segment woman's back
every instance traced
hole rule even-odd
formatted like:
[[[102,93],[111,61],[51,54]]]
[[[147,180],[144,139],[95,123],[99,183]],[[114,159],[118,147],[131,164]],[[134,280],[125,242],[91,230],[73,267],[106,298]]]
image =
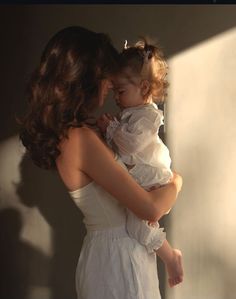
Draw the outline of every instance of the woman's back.
[[[126,218],[125,213],[125,208],[113,197],[102,188],[93,181],[83,187],[73,191],[69,191],[70,195],[76,204],[82,212],[84,216],[84,222],[88,231],[100,230],[125,225]]]
[[[63,182],[68,190],[75,190],[85,186],[93,180],[87,176],[84,172],[80,170],[81,162],[81,151],[82,145],[80,141],[82,138],[82,134],[90,129],[83,127],[78,128],[70,128],[68,131],[68,138],[64,138],[59,145],[59,149],[61,153],[57,159],[56,162],[58,172]]]

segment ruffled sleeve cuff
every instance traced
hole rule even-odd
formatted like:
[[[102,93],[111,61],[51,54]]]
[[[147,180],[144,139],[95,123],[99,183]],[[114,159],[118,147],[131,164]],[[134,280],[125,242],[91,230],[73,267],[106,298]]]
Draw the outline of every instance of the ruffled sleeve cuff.
[[[152,228],[152,232],[148,235],[145,246],[148,252],[148,253],[152,253],[159,249],[163,244],[163,243],[166,238],[166,233],[164,232],[164,228],[163,228],[157,227],[159,228]]]
[[[128,233],[131,237],[136,239],[139,243],[146,247],[148,253],[153,253],[161,247],[163,243],[166,238],[166,233],[164,232],[164,228],[160,228],[159,224],[157,221],[155,224],[149,225],[148,222],[143,220],[141,222],[133,213],[129,213],[127,219],[127,229]]]

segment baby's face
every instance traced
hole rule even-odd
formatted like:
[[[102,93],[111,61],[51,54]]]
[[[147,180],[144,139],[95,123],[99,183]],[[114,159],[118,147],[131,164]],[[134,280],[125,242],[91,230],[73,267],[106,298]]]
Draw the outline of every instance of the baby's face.
[[[143,95],[142,97],[142,92],[140,84],[140,80],[137,78],[132,78],[132,81],[122,75],[118,75],[114,76],[112,81],[113,85],[114,96],[116,103],[121,109],[143,105],[145,102]]]

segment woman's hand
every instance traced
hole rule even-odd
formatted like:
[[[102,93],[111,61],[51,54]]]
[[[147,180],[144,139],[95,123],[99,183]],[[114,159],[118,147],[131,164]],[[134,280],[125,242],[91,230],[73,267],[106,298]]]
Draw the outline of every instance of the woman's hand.
[[[173,172],[173,177],[171,181],[171,182],[175,184],[177,190],[177,194],[178,193],[181,191],[183,182],[182,178],[179,174],[174,171]]]
[[[173,175],[172,179],[166,184],[174,184],[176,188],[178,194],[181,191],[183,182],[182,178],[179,174],[174,171],[172,171]],[[152,191],[162,187],[164,186],[159,185],[158,187],[157,183],[155,186],[149,187],[151,188],[147,191]]]
[[[154,188],[150,189],[150,192],[154,198],[158,203],[161,197],[163,201],[164,197],[165,199],[162,205],[160,205],[159,210],[159,214],[155,220],[154,222],[159,220],[160,218],[166,214],[167,214],[174,204],[179,192],[181,191],[182,185],[182,178],[178,173],[174,172],[173,171],[173,176],[170,182],[157,188]],[[151,223],[153,222],[152,220]]]

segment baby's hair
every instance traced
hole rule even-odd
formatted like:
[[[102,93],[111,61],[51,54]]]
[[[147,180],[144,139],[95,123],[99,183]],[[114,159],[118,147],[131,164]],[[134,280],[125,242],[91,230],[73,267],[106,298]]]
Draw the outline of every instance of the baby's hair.
[[[150,42],[148,42],[146,38],[142,38],[133,46],[128,46],[126,40],[124,48],[120,55],[120,72],[126,76],[128,80],[134,83],[132,77],[140,77],[144,80],[150,81],[150,88],[147,97],[151,95],[155,102],[163,102],[165,98],[167,88],[169,84],[166,78],[168,67],[161,49],[157,44],[153,44]]]

